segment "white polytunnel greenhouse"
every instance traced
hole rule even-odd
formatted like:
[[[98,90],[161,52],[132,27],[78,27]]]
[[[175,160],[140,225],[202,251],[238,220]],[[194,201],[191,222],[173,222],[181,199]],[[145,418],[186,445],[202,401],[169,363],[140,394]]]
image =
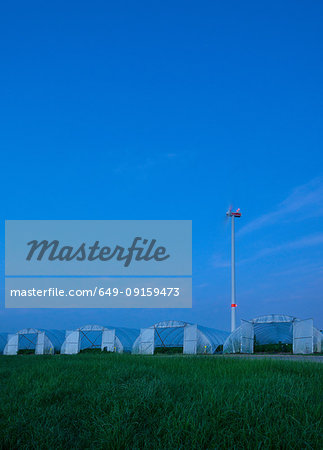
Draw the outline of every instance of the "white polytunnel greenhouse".
[[[292,316],[277,314],[273,314],[258,317],[248,321],[242,320],[240,326],[228,336],[224,344],[223,353],[254,353],[254,345],[279,344],[292,344],[293,353],[298,354],[307,354],[321,352],[322,333],[313,326],[313,319],[309,319],[301,320]]]
[[[148,328],[141,329],[140,334],[134,343],[132,353],[137,354],[154,354],[156,348],[178,348],[183,349],[183,354],[212,354],[217,351],[222,350],[222,346],[229,333],[227,332],[205,327],[195,324],[179,321],[170,320],[172,321],[163,321],[151,326]]]
[[[6,355],[15,355],[20,351],[24,351],[33,352],[38,355],[47,354],[53,354],[59,352],[64,341],[65,336],[65,332],[60,330],[46,330],[30,328],[20,330],[14,334],[8,334],[7,341],[3,353]]]
[[[98,349],[105,350],[109,352],[126,353],[130,353],[133,345],[136,339],[139,335],[139,331],[140,330],[116,327],[108,327],[97,325],[88,325],[66,332],[65,339],[61,349],[61,354],[76,354],[83,350]]]

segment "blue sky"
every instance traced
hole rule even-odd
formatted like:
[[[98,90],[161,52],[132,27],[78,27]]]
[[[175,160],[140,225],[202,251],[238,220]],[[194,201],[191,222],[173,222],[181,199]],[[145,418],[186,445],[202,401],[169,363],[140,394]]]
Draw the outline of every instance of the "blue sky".
[[[18,2],[1,5],[0,17],[1,155],[0,182],[2,239],[0,243],[1,289],[0,331],[11,331],[30,326],[45,328],[71,328],[88,323],[102,323],[122,326],[141,327],[169,318],[198,322],[204,325],[228,330],[230,326],[230,229],[225,220],[225,212],[230,204],[241,208],[243,216],[237,223],[237,317],[246,319],[268,313],[284,313],[303,318],[313,317],[316,327],[323,328],[322,285],[323,212],[322,121],[323,38],[322,34],[323,6],[318,2],[287,1],[139,2]],[[193,310],[4,310],[4,223],[5,219],[193,219]]]

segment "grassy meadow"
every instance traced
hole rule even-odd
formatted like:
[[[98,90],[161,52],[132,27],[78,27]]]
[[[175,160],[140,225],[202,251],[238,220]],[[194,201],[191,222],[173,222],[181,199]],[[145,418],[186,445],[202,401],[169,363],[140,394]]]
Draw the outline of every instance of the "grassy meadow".
[[[321,437],[323,366],[318,363],[238,359],[225,357],[156,356],[151,357],[102,353],[46,356],[22,355],[0,358],[0,449],[21,448],[58,449],[62,448],[149,449],[232,449],[284,448],[297,449],[323,449]]]

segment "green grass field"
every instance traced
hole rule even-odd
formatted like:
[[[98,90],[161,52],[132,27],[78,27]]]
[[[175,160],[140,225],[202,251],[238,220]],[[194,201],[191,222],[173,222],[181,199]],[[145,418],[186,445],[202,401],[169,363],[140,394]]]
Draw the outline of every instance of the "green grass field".
[[[45,356],[23,355],[8,357],[0,356],[0,448],[52,448],[164,449],[227,448],[256,449],[260,448],[323,449],[323,444],[320,436],[322,409],[322,365],[317,363],[238,359],[224,357],[154,356],[150,357],[112,354],[85,354],[71,356]]]

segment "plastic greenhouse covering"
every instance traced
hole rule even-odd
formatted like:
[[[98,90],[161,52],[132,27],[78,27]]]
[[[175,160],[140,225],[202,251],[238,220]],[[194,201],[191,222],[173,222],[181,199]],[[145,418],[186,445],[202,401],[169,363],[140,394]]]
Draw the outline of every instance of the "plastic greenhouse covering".
[[[74,330],[66,331],[64,342],[61,349],[61,354],[73,354],[78,353],[83,350],[98,349],[105,350],[111,352],[131,352],[133,344],[139,335],[139,330],[119,327],[109,327],[98,325],[87,325]]]
[[[76,354],[83,350],[97,349],[110,352],[142,354],[154,354],[155,349],[168,348],[177,348],[185,354],[213,354],[223,349],[223,353],[253,353],[255,343],[260,345],[281,343],[286,344],[292,344],[293,353],[308,354],[322,351],[323,339],[322,333],[313,326],[313,319],[301,320],[292,316],[275,314],[271,314],[248,320],[242,320],[240,326],[231,334],[227,332],[182,321],[172,320],[159,322],[149,327],[140,330],[130,328],[95,325],[90,324],[73,330],[48,330],[32,328],[25,328],[12,334],[0,333],[0,354],[9,355],[16,355],[21,349],[38,354],[53,354],[59,352],[63,354]]]
[[[61,346],[64,340],[65,332],[60,330],[46,330],[30,328],[20,330],[14,334],[9,334],[7,338],[7,342],[5,347],[3,353],[7,355],[13,355],[17,354],[19,350],[28,350],[33,351],[37,354],[52,354],[61,350]]]
[[[176,347],[183,348],[183,353],[192,354],[200,353],[213,354],[224,342],[229,333],[222,331],[198,325],[180,321],[164,321],[155,324],[148,328],[142,329],[140,335],[134,343],[132,352],[136,354],[153,354],[156,348],[172,348]]]
[[[321,335],[320,331],[314,328],[312,319],[301,320],[291,316],[285,315],[274,315],[272,314],[255,318],[249,321],[242,321],[242,324],[226,339],[223,349],[224,353],[253,353],[254,349],[254,343],[261,344],[275,344],[279,343],[292,344],[294,353],[312,353],[321,351]]]

